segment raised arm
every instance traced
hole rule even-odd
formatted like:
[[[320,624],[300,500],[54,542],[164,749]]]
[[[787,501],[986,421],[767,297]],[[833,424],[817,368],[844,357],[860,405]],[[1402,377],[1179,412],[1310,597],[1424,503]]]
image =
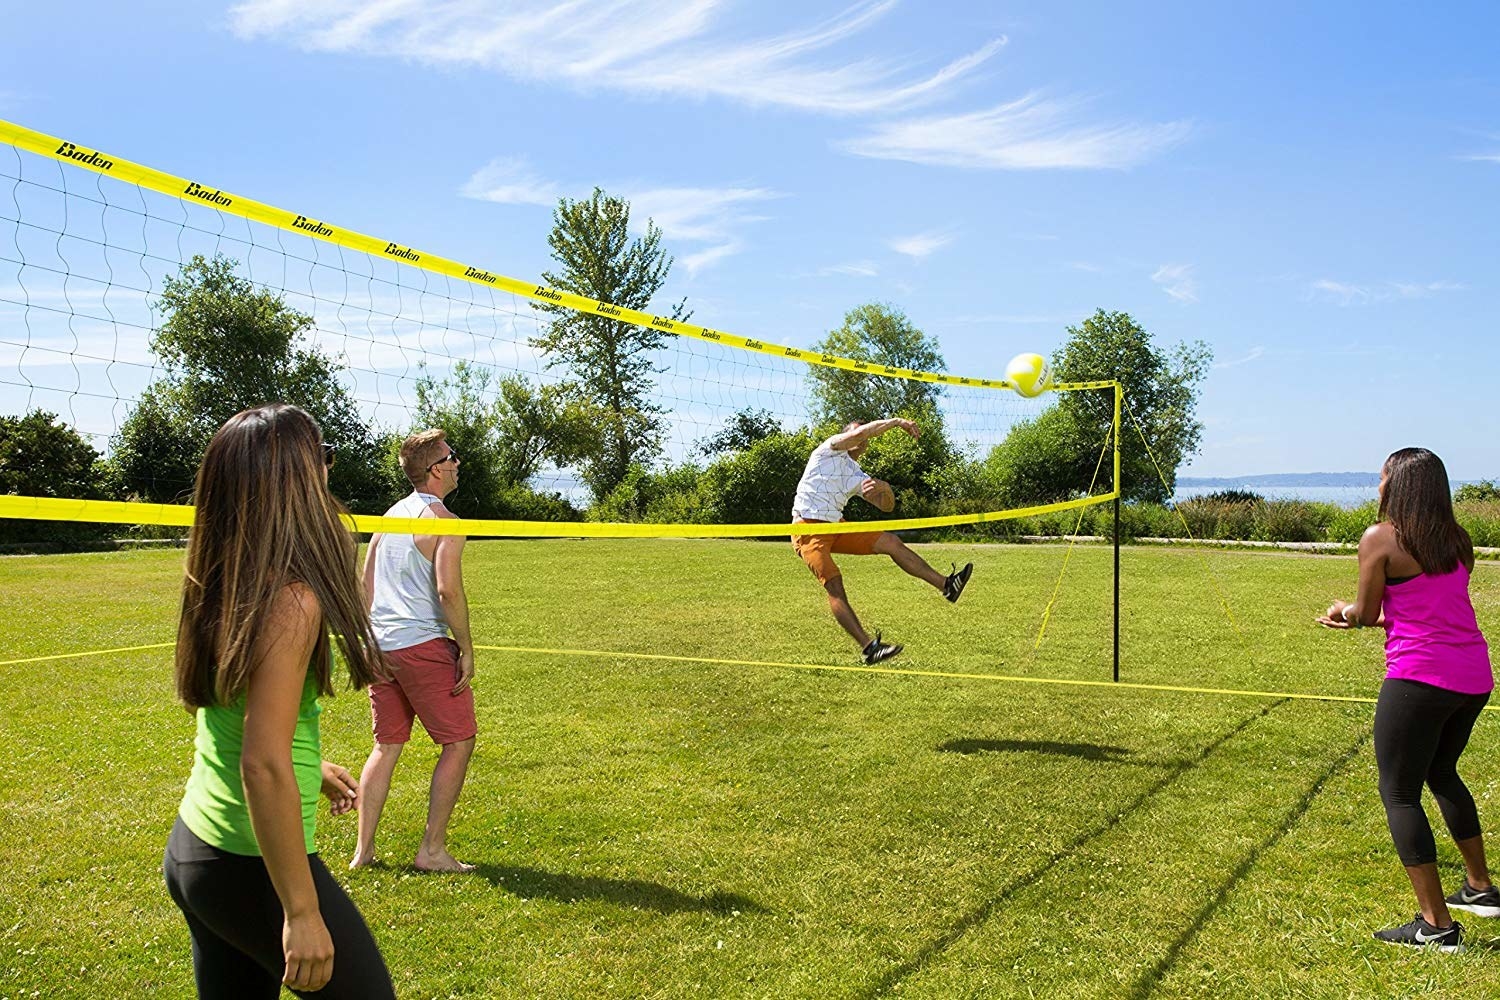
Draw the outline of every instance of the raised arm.
[[[874,438],[878,437],[891,430],[899,428],[915,439],[920,435],[920,429],[916,423],[904,418],[890,418],[863,424],[830,439],[830,447],[836,451],[846,451]]]

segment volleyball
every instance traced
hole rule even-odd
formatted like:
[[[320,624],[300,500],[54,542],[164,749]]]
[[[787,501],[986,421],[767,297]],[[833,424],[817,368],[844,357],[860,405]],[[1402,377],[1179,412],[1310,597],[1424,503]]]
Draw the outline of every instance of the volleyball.
[[[1034,398],[1052,387],[1052,375],[1049,363],[1042,355],[1034,353],[1024,353],[1013,357],[1006,368],[1006,379],[1021,396]]]

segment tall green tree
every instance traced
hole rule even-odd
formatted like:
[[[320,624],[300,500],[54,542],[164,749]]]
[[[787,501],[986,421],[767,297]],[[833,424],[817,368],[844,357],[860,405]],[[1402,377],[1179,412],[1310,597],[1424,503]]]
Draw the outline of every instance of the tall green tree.
[[[125,490],[144,499],[166,502],[183,497],[191,490],[196,467],[214,431],[235,412],[267,402],[286,402],[305,408],[320,422],[325,440],[338,446],[338,460],[330,475],[330,489],[356,511],[372,511],[389,502],[399,487],[383,459],[383,446],[362,419],[349,389],[339,379],[342,363],[306,343],[314,319],[288,306],[280,296],[238,275],[235,261],[217,253],[212,259],[197,254],[164,282],[158,308],[165,318],[149,343],[166,373],[150,385],[121,426],[112,449],[112,468]]]
[[[1120,380],[1128,412],[1121,417],[1122,499],[1167,502],[1174,491],[1177,469],[1198,450],[1203,426],[1194,413],[1212,358],[1212,350],[1200,340],[1159,349],[1148,332],[1126,312],[1099,310],[1078,325],[1067,328],[1068,339],[1052,356],[1056,381]],[[1108,391],[1082,391],[1059,394],[1054,406],[1033,420],[1017,425],[987,460],[1010,505],[1058,500],[1087,489],[1111,424],[1114,404]]]
[[[868,371],[854,371],[817,365],[809,366],[807,378],[812,399],[812,418],[815,425],[842,425],[852,421],[866,422],[902,414],[916,420],[918,414],[938,412],[937,404],[942,392],[942,385],[874,374],[887,367],[937,372],[946,366],[936,339],[923,334],[900,310],[887,304],[869,303],[848,311],[840,327],[813,345],[813,350],[868,363]]]
[[[566,366],[574,386],[598,408],[600,431],[595,451],[583,460],[581,473],[597,501],[624,479],[633,463],[648,463],[660,453],[664,408],[651,397],[658,369],[652,355],[669,335],[657,329],[636,326],[601,315],[583,313],[560,306],[542,306],[557,316],[531,344],[548,354],[548,367]],[[587,200],[559,199],[548,243],[561,270],[543,272],[544,279],[554,288],[626,308],[645,310],[665,283],[673,261],[660,246],[663,231],[648,220],[643,236],[632,239],[629,231],[630,203],[596,188]],[[687,319],[685,300],[672,307],[669,319]]]

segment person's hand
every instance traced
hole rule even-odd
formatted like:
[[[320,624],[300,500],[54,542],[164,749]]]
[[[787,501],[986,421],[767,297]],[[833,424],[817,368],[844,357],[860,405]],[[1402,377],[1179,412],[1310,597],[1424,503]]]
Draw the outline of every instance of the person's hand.
[[[1344,608],[1350,606],[1348,602],[1336,599],[1323,615],[1316,619],[1317,623],[1325,627],[1337,629],[1353,629],[1353,625],[1343,618]]]
[[[456,683],[451,692],[452,696],[458,696],[468,689],[475,672],[474,650],[460,650],[458,665],[456,669]]]
[[[889,512],[894,509],[895,503],[894,493],[889,484],[875,478],[868,478],[861,483],[860,491],[862,498],[884,512]]]
[[[321,764],[322,785],[321,792],[329,799],[331,815],[339,816],[357,808],[359,786],[357,781],[346,768],[324,760]]]
[[[920,434],[920,428],[914,421],[907,419],[899,418],[899,427],[915,440]]]
[[[320,913],[315,911],[305,916],[288,917],[284,920],[283,945],[285,960],[283,984],[295,990],[315,992],[326,986],[332,976],[334,957],[334,946]]]

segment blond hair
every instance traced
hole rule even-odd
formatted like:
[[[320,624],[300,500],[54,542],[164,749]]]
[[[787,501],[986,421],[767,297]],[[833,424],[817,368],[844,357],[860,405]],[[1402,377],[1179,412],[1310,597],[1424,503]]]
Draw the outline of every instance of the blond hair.
[[[430,429],[412,435],[402,444],[399,454],[399,465],[414,489],[420,488],[426,481],[432,466],[442,460],[450,448],[445,441],[445,431],[441,429]]]

